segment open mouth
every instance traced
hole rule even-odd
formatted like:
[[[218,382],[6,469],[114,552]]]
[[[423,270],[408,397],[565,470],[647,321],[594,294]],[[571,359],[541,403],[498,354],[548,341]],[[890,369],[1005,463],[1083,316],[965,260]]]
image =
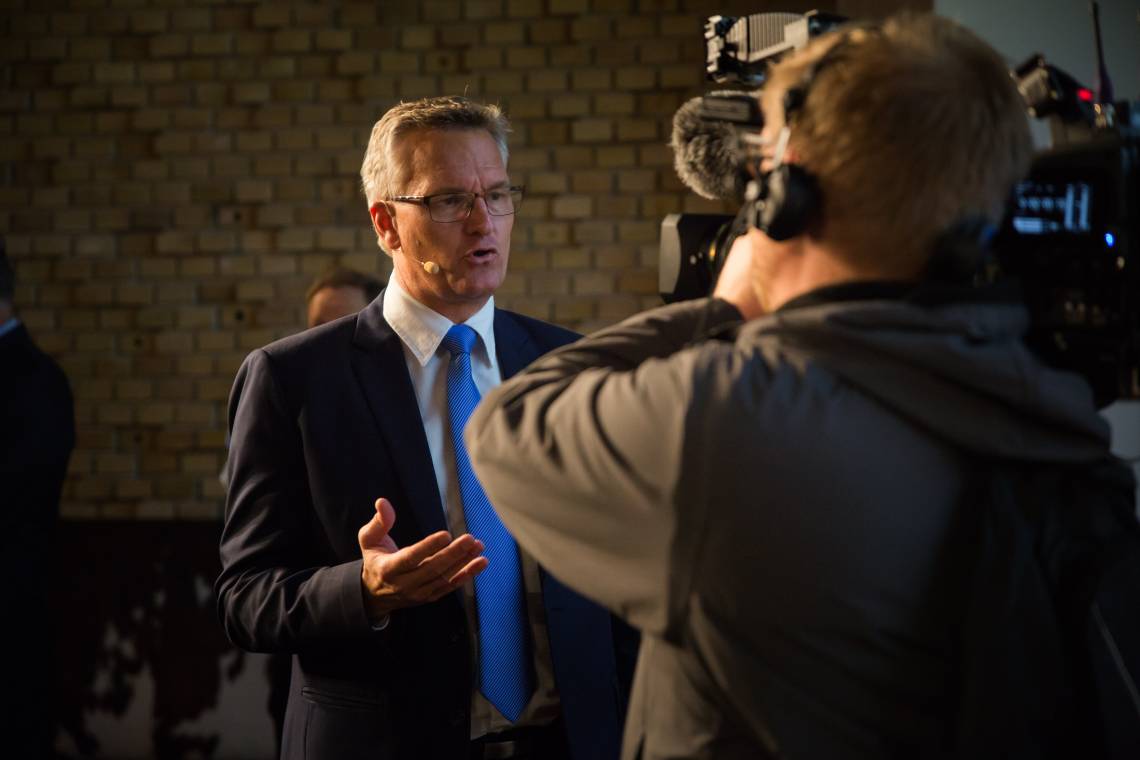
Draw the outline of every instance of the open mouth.
[[[477,260],[483,260],[493,256],[498,252],[493,248],[480,248],[472,250],[469,254],[470,256]]]

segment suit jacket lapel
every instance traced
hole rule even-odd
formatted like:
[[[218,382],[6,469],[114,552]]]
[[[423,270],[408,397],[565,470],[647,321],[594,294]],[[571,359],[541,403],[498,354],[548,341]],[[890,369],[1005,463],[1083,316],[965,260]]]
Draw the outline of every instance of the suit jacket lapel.
[[[538,358],[539,352],[530,335],[506,312],[496,309],[493,325],[498,363],[501,375],[504,380],[519,372],[535,359]]]
[[[442,503],[415,393],[407,368],[401,341],[382,316],[383,293],[359,314],[353,343],[352,365],[375,422],[390,454],[408,504],[394,504],[398,517],[409,509],[422,537],[447,528]],[[402,533],[400,522],[398,518],[395,529]]]

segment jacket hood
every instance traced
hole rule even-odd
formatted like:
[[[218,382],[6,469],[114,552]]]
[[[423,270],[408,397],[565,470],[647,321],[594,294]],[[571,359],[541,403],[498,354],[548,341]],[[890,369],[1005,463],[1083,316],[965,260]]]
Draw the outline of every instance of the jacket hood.
[[[778,338],[779,349],[791,357],[801,352],[880,403],[952,443],[976,454],[1019,460],[1080,463],[1105,457],[1109,446],[1109,425],[1097,412],[1090,387],[1076,374],[1047,367],[1026,348],[1022,338],[1028,326],[1028,314],[1021,305],[1008,303],[958,303],[924,307],[900,299],[828,303],[785,310],[745,325],[738,335],[738,345]]]

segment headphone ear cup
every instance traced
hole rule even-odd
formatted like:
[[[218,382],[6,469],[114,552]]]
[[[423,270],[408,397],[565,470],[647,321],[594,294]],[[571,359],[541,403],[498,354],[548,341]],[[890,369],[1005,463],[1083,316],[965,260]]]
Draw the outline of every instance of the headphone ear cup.
[[[764,189],[761,202],[757,206],[754,225],[772,239],[778,241],[788,240],[805,232],[818,213],[821,205],[821,196],[817,181],[811,174],[795,164],[783,164],[767,174],[763,181]]]

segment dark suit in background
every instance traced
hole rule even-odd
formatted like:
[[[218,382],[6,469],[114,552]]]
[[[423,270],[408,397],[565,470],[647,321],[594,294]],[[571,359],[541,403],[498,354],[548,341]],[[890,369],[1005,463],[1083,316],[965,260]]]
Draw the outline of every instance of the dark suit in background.
[[[18,324],[0,337],[0,505],[0,567],[7,582],[6,619],[14,623],[5,626],[10,647],[6,665],[2,714],[9,727],[4,733],[5,756],[35,758],[47,756],[51,748],[54,712],[52,703],[53,627],[52,600],[59,596],[50,588],[61,492],[75,438],[73,402],[67,378],[55,362],[35,345],[24,325]]]
[[[468,628],[459,592],[430,604],[397,611],[383,631],[372,630],[362,599],[359,529],[372,518],[374,499],[383,494],[395,505],[398,517],[390,536],[402,547],[447,528],[423,426],[400,340],[383,318],[382,295],[362,312],[278,342],[251,354],[239,371],[231,399],[231,488],[221,549],[223,571],[217,586],[221,614],[230,638],[245,649],[295,653],[283,752],[285,758],[467,758],[473,672]],[[562,722],[574,760],[616,757],[620,738],[620,691],[615,667],[610,616],[543,572],[542,589]],[[577,337],[566,330],[498,309],[493,320],[497,357],[503,378],[511,376],[540,355]]]

